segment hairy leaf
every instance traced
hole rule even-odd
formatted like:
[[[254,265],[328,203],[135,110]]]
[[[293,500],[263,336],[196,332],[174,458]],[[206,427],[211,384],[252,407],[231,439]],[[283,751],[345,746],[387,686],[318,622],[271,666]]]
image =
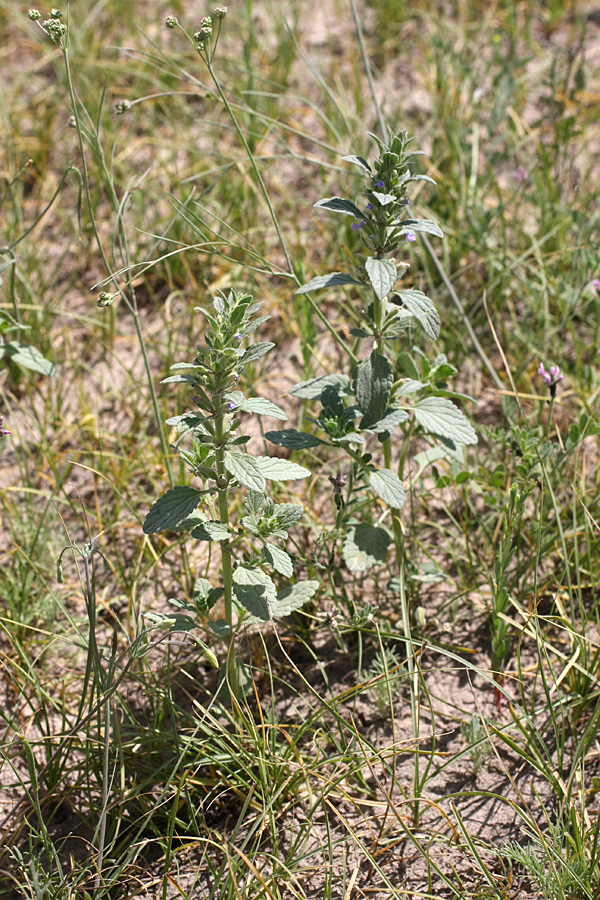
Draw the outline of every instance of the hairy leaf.
[[[342,161],[347,161],[356,165],[360,167],[368,173],[371,174],[371,168],[368,162],[364,158],[360,156],[349,155],[342,157]]]
[[[353,276],[345,273],[337,272],[315,277],[309,282],[300,287],[295,293],[302,294],[328,287],[349,284],[354,284],[361,285],[362,283]]]
[[[364,219],[364,213],[353,203],[349,200],[337,197],[325,198],[314,204],[314,207],[326,209],[330,211],[343,213],[360,219]]]
[[[233,584],[233,589],[236,601],[249,612],[263,621],[269,621],[276,606],[277,596],[276,588],[270,577],[258,569],[241,566],[237,566],[232,576]]]
[[[403,220],[400,224],[400,229],[401,233],[412,232],[419,232],[431,234],[439,237],[443,237],[443,233],[440,227],[435,221],[420,219],[414,220]]]
[[[311,599],[318,589],[320,583],[316,581],[304,581],[298,583],[279,592],[277,595],[276,603],[273,612],[273,616],[285,616],[289,615],[294,611],[300,608]]]
[[[440,317],[432,301],[422,292],[417,290],[407,289],[399,292],[404,307],[418,320],[428,337],[435,339],[439,336],[440,328]]]
[[[393,288],[397,278],[396,264],[391,260],[371,257],[366,259],[365,266],[371,284],[377,296],[380,300],[387,296]]]
[[[241,403],[239,408],[243,411],[261,415],[264,415],[281,420],[286,420],[288,417],[277,405],[266,399],[262,398],[249,398]]]
[[[291,481],[305,478],[310,476],[311,472],[307,469],[293,462],[275,457],[264,457],[263,456],[255,458],[260,471],[263,477],[274,481]]]
[[[240,358],[239,363],[240,367],[257,360],[269,352],[275,345],[273,342],[257,342],[249,347]]]
[[[381,565],[385,562],[390,541],[390,537],[387,531],[383,528],[366,523],[354,525],[349,531],[343,544],[343,557],[349,570],[356,573],[365,571],[377,565]]]
[[[347,395],[351,394],[350,385],[350,379],[347,375],[335,373],[310,379],[299,383],[290,390],[290,395],[298,398],[311,400],[320,398],[323,390],[326,386],[333,386],[337,388],[340,395]]]
[[[263,547],[263,558],[278,572],[282,575],[289,578],[293,576],[293,569],[292,560],[285,550],[273,544],[266,543]]]
[[[450,399],[440,397],[426,397],[414,406],[414,413],[418,422],[424,430],[460,444],[477,444],[477,436],[472,426],[462,411],[455,406]]]
[[[237,453],[226,451],[224,462],[226,470],[241,484],[250,489],[262,493],[265,489],[265,480],[255,458],[246,453]]]
[[[172,528],[185,519],[197,506],[202,496],[201,492],[189,486],[175,486],[167,491],[164,495],[155,501],[145,518],[142,531],[146,534],[155,534]]]
[[[266,439],[275,444],[294,450],[299,450],[311,448],[323,443],[319,438],[313,435],[292,429],[284,429],[277,431],[270,431],[264,434]]]
[[[42,374],[48,376],[55,376],[56,370],[55,365],[45,358],[37,348],[19,341],[11,341],[4,344],[4,354],[10,361],[15,363],[22,367]]]
[[[404,488],[398,476],[390,470],[386,469],[380,469],[371,473],[369,478],[371,487],[377,496],[378,496],[390,507],[396,509],[402,509],[405,503],[406,497]]]
[[[360,425],[361,428],[367,428],[385,415],[393,382],[393,374],[390,365],[386,359],[374,350],[370,356],[360,362],[356,367],[353,374],[355,396],[363,415]]]

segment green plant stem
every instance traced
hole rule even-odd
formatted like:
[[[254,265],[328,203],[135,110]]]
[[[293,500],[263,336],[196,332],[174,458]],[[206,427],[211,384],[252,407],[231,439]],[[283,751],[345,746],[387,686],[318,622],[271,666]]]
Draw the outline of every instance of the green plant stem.
[[[235,652],[235,638],[233,624],[233,584],[232,579],[233,571],[231,546],[229,541],[224,541],[219,543],[221,555],[225,616],[229,628],[226,669],[233,698],[238,698],[239,690]],[[223,443],[223,416],[218,414],[215,418],[215,436],[217,443],[215,454],[216,467],[218,478],[218,499],[219,517],[222,524],[229,526],[229,514],[227,490],[227,481],[228,477],[224,466],[225,452],[224,447],[219,445]]]

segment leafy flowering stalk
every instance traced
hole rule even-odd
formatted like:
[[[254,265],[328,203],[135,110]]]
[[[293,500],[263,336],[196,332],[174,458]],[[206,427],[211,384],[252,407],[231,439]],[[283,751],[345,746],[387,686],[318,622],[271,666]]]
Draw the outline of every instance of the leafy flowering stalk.
[[[558,366],[551,366],[548,372],[546,371],[543,363],[540,364],[536,374],[540,375],[545,385],[548,387],[550,395],[548,402],[550,408],[548,416],[546,438],[549,439],[551,425],[553,404],[556,397],[556,385],[565,378],[563,374]]]
[[[317,201],[315,207],[354,218],[353,228],[361,242],[355,271],[330,273],[311,280],[296,292],[301,294],[342,285],[354,286],[369,296],[360,326],[349,329],[353,337],[370,342],[371,352],[354,366],[350,376],[342,373],[328,374],[299,384],[290,391],[296,397],[321,403],[322,411],[312,420],[318,429],[316,434],[285,429],[265,435],[273,442],[293,450],[327,444],[340,447],[352,460],[353,484],[358,480],[390,508],[398,568],[403,573],[403,534],[399,514],[406,500],[402,477],[411,434],[421,432],[433,446],[429,460],[459,453],[462,446],[476,443],[475,431],[455,402],[445,380],[456,371],[441,354],[432,363],[415,347],[409,328],[417,324],[428,339],[438,338],[441,320],[431,299],[418,289],[395,286],[409,272],[409,263],[396,256],[419,232],[443,236],[436,222],[409,216],[409,192],[415,182],[433,180],[413,170],[414,159],[423,153],[412,149],[406,131],[389,132],[387,144],[373,135],[379,154],[372,163],[356,155],[342,157],[357,167],[364,181],[358,202],[336,196]],[[387,545],[378,526],[365,522],[352,525],[344,546],[344,557],[354,572],[385,562]],[[404,434],[398,460],[393,462],[392,435],[399,426]],[[383,447],[383,466],[366,447],[376,439]],[[408,344],[401,354],[392,349],[397,340]]]
[[[246,446],[251,437],[241,431],[244,414],[267,415],[284,421],[288,416],[270,400],[257,397],[248,398],[239,388],[244,368],[272,350],[273,342],[255,342],[246,347],[247,339],[269,316],[257,317],[259,306],[250,295],[231,293],[215,298],[212,313],[200,310],[210,325],[192,363],[179,363],[171,368],[177,372],[165,379],[164,383],[189,384],[195,409],[166,421],[181,434],[174,447],[201,486],[185,485],[175,486],[155,502],[145,518],[143,529],[147,535],[165,531],[187,531],[195,541],[217,543],[221,558],[221,585],[214,586],[204,577],[196,581],[192,601],[171,600],[175,606],[205,619],[222,597],[225,618],[208,620],[212,632],[228,639],[227,674],[233,695],[238,695],[238,664],[235,658],[235,634],[242,622],[267,622],[300,608],[315,592],[319,583],[312,581],[297,582],[278,592],[270,572],[289,579],[293,576],[293,562],[281,543],[303,514],[302,505],[276,502],[266,496],[267,481],[290,481],[310,476],[308,469],[283,459],[248,454]],[[150,615],[155,624],[178,631],[192,629],[196,620],[185,613],[170,617]],[[232,496],[243,489],[246,515],[234,526],[230,520]],[[201,641],[205,655],[216,664],[214,653]]]

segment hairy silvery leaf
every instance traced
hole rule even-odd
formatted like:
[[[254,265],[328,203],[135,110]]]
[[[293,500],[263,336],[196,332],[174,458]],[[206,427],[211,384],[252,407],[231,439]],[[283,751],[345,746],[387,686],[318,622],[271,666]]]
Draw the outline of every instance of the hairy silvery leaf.
[[[213,521],[208,520],[200,523],[192,530],[191,535],[194,539],[201,541],[216,542],[225,541],[232,537],[232,533],[227,526],[219,521]]]
[[[378,434],[386,432],[392,432],[394,428],[408,419],[408,412],[404,409],[397,409],[389,412],[381,419],[366,428],[361,424],[361,428],[371,433]]]
[[[277,431],[270,431],[265,434],[265,438],[271,442],[289,449],[298,450],[311,448],[323,443],[320,439],[313,435],[292,429],[284,429]]]
[[[396,396],[406,396],[416,392],[426,387],[427,385],[421,381],[409,378],[402,382],[396,393]]]
[[[432,301],[424,294],[421,291],[410,289],[399,291],[404,307],[418,320],[428,337],[435,339],[439,336],[440,328],[440,317]]]
[[[274,514],[277,520],[278,527],[285,529],[289,528],[296,524],[302,516],[304,511],[302,506],[297,504],[278,504],[275,509]]]
[[[245,412],[269,416],[281,420],[287,420],[287,415],[277,405],[266,399],[262,398],[249,398],[240,405],[239,409]]]
[[[377,296],[380,300],[387,296],[392,289],[396,281],[397,277],[396,265],[391,259],[379,259],[372,257],[366,258],[365,267],[371,284]]]
[[[343,557],[349,570],[356,573],[365,571],[377,565],[381,565],[385,562],[390,541],[390,537],[387,531],[383,528],[366,523],[361,523],[350,528],[343,545]]]
[[[194,384],[196,380],[196,376],[191,374],[178,374],[169,376],[161,380],[161,384],[174,384],[183,383]]]
[[[293,576],[293,569],[292,560],[285,550],[273,544],[266,543],[263,547],[262,555],[264,560],[274,568],[278,572],[282,575],[289,578]]]
[[[167,629],[173,632],[187,632],[196,627],[196,621],[189,616],[182,614],[171,614],[167,615],[151,612],[144,612],[143,615],[150,623],[151,627]]]
[[[53,377],[56,373],[56,369],[53,363],[46,359],[37,348],[19,341],[10,341],[3,346],[4,356],[21,367],[44,375]]]
[[[169,490],[153,504],[146,517],[143,524],[143,533],[148,534],[155,534],[172,528],[185,519],[197,506],[203,493],[188,486],[175,486]]]
[[[343,161],[347,161],[354,164],[358,166],[368,173],[370,174],[372,170],[369,164],[363,157],[353,155],[343,156],[342,159]]]
[[[477,436],[473,428],[463,412],[456,407],[449,399],[438,397],[426,397],[417,403],[413,408],[416,419],[424,430],[460,444],[477,444]]]
[[[270,577],[258,569],[240,566],[233,573],[233,590],[236,601],[249,612],[263,621],[269,621],[276,607],[277,593],[275,586]]]
[[[265,498],[264,494],[247,488],[245,499],[245,506],[248,512],[252,515],[259,515],[263,506]]]
[[[307,469],[293,462],[275,457],[261,457],[256,458],[260,472],[264,478],[275,481],[291,481],[305,478],[310,476],[311,472]]]
[[[330,211],[338,212],[349,215],[359,219],[364,219],[364,213],[353,203],[349,200],[337,197],[325,198],[314,204],[314,207],[326,209]]]
[[[385,415],[393,382],[393,374],[390,365],[386,359],[374,350],[370,355],[356,366],[353,375],[354,382],[353,386],[356,399],[363,414],[360,427],[365,428],[378,421]]]
[[[242,366],[257,360],[269,352],[275,345],[273,342],[257,342],[249,347],[240,358],[239,365]]]
[[[404,220],[399,223],[401,233],[412,232],[419,232],[431,234],[439,237],[443,237],[443,233],[440,227],[435,221],[420,219],[414,220]]]
[[[289,615],[294,611],[300,608],[308,602],[317,591],[320,583],[316,581],[303,581],[296,584],[283,590],[278,593],[274,609],[272,615],[281,617]]]
[[[295,293],[302,294],[328,287],[349,284],[361,285],[363,283],[351,275],[339,272],[335,272],[327,275],[319,276],[314,278],[309,282],[300,287]]]
[[[374,198],[375,197],[381,206],[385,206],[391,203],[396,202],[396,197],[392,194],[386,194],[374,191],[370,192]]]
[[[381,469],[370,473],[369,479],[372,490],[390,507],[396,509],[402,509],[405,503],[406,497],[404,488],[398,476],[390,470],[386,469]]]
[[[337,388],[340,395],[351,395],[350,379],[347,375],[335,373],[329,375],[321,376],[304,381],[294,386],[290,391],[290,395],[298,398],[311,400],[316,399],[320,399],[324,387],[331,385]]]
[[[198,578],[195,582],[192,595],[195,607],[200,612],[208,612],[216,603],[224,593],[224,588],[213,588],[210,582],[204,578]]]
[[[237,453],[226,451],[224,461],[225,468],[239,483],[254,491],[260,492],[264,492],[265,486],[265,480],[255,458],[246,453]]]
[[[350,433],[338,438],[332,438],[332,442],[338,444],[351,443],[355,443],[360,444],[364,443],[364,438],[360,434],[356,433]]]

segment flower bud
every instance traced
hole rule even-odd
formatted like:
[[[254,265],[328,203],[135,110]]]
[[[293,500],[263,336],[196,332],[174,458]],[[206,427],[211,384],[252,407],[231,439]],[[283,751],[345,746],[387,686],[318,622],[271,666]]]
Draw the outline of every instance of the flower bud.
[[[179,23],[176,17],[171,15],[166,17],[165,22],[165,26],[170,29],[173,29],[177,27]]]
[[[62,17],[62,13],[60,9],[54,8],[53,8],[50,13],[50,18],[55,19],[59,19]]]
[[[118,295],[117,293],[101,292],[98,297],[97,302],[97,306],[100,308],[111,306],[114,300]]]
[[[28,13],[29,18],[33,21],[38,21],[41,17],[41,13],[36,9],[30,9]]]
[[[224,19],[228,11],[228,7],[219,7],[214,10],[212,15],[216,19]]]
[[[121,115],[130,109],[132,104],[129,100],[122,100],[115,103],[114,107],[114,111],[116,115]]]

